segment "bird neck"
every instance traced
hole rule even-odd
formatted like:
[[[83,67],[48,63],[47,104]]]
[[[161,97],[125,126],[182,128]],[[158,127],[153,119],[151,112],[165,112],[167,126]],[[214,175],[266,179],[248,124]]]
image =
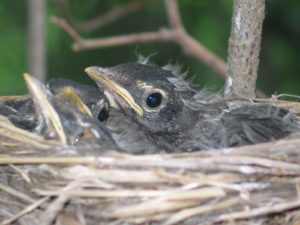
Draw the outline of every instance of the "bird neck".
[[[158,146],[156,147],[162,151],[160,152],[176,152],[176,149],[186,140],[190,138],[190,130],[192,130],[197,122],[200,112],[199,110],[195,110],[186,108],[182,111],[181,115],[177,119],[172,122],[173,125],[169,127],[169,131],[163,131],[155,133],[152,133],[147,130],[144,131],[146,132],[150,132],[146,135],[150,140]]]
[[[183,138],[182,134],[176,133],[171,133],[173,134],[167,133],[156,133],[158,134],[147,135],[148,138],[152,139],[152,143],[156,143],[155,144],[161,153],[162,152],[168,153],[175,152],[177,148],[180,144],[184,138]]]

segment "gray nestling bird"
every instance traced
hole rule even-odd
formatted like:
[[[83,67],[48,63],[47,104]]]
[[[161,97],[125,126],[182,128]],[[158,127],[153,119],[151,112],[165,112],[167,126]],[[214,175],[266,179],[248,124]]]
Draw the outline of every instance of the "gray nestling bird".
[[[109,139],[109,142],[117,143],[118,147],[106,145],[110,149],[134,154],[159,153],[158,149],[146,138],[144,133],[140,131],[137,125],[133,123],[130,118],[122,112],[109,106],[107,98],[102,91],[95,87],[81,84],[71,80],[60,78],[56,78],[49,81],[45,86],[33,78],[27,77],[28,87],[34,86],[28,89],[31,90],[31,95],[25,96],[7,97],[0,99],[0,114],[5,116],[16,126],[44,136],[47,138],[58,138],[62,141],[72,145],[89,144],[96,149],[100,145],[103,150],[105,147],[104,142],[98,137],[97,133],[105,132],[103,135]],[[64,132],[60,132],[63,128]]]
[[[108,101],[103,93],[98,89],[94,87],[86,85],[83,85],[77,82],[71,80],[60,78],[56,78],[50,80],[45,87],[42,88],[42,84],[39,85],[44,92],[53,99],[55,95],[59,95],[67,90],[71,89],[88,108],[92,114],[94,118],[97,118],[101,121],[106,120],[108,115]],[[31,131],[37,127],[37,118],[36,107],[34,106],[33,99],[31,95],[26,95],[22,96],[6,96],[0,97],[0,114],[6,116],[12,123],[18,127]]]
[[[72,80],[61,78],[54,78],[56,79],[51,79],[47,84],[47,89],[48,87],[49,91],[55,95],[65,91],[67,89],[72,89],[73,91],[80,99],[90,110],[94,118],[98,118],[101,122],[107,119],[108,115],[108,101],[106,97],[103,92],[96,88],[88,85],[84,85]]]
[[[37,80],[26,73],[24,77],[30,94],[30,98],[26,97],[15,97],[2,102],[0,109],[3,112],[1,114],[6,116],[15,126],[22,128],[40,135],[47,139],[54,139],[58,141],[63,145],[85,146],[86,152],[91,149],[96,151],[103,150],[119,150],[119,148],[104,125],[97,119],[93,118],[91,111],[76,93],[72,87],[68,86],[55,91],[55,93],[51,92],[47,87]],[[21,116],[33,118],[30,120],[22,120]],[[100,105],[98,105],[99,110],[101,111]]]
[[[103,68],[95,66],[86,68],[86,72],[97,84],[104,92],[109,100],[111,105],[117,109],[121,109],[146,135],[149,140],[156,145],[158,149],[168,152],[189,151],[194,151],[203,149],[227,147],[264,142],[275,139],[279,139],[299,130],[299,126],[295,124],[296,120],[295,116],[286,110],[269,105],[257,106],[244,106],[237,108],[232,108],[223,98],[204,90],[198,90],[187,82],[181,77],[173,73],[168,67],[162,68],[156,66],[137,63],[128,63],[109,68]]]
[[[31,97],[29,95],[26,95],[22,96],[6,96],[0,97],[0,115],[2,115],[8,118],[14,125],[23,129],[30,130],[34,129],[34,127],[36,127],[37,120],[35,111]]]
[[[62,92],[66,89],[71,88],[79,97],[85,105],[89,108],[91,112],[93,117],[99,120],[105,126],[112,137],[121,149],[120,151],[135,154],[145,154],[158,153],[159,149],[153,143],[149,141],[144,132],[141,132],[138,125],[132,122],[132,120],[125,114],[121,111],[116,109],[108,104],[108,101],[102,90],[99,90],[99,88],[93,87],[87,85],[83,85],[74,81],[66,79],[60,78],[56,78],[48,82],[47,86],[52,93],[57,95]]]

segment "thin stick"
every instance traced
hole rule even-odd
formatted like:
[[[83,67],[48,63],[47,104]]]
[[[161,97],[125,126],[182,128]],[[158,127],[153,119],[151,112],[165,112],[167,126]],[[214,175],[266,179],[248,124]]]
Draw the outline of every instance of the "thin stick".
[[[52,21],[66,31],[69,35],[75,42],[73,45],[73,50],[80,51],[90,49],[100,48],[124,45],[134,44],[139,43],[160,42],[171,41],[175,42],[181,46],[184,52],[194,56],[203,62],[208,66],[214,70],[223,77],[226,77],[226,63],[198,42],[191,37],[186,33],[181,21],[179,12],[177,2],[176,0],[166,0],[166,7],[168,15],[171,28],[170,29],[166,28],[161,29],[155,32],[125,35],[113,37],[105,38],[100,38],[88,40],[83,40],[74,28],[62,18],[52,17]]]
[[[206,212],[210,212],[216,210],[222,209],[223,208],[227,208],[240,202],[242,200],[239,198],[233,198],[228,200],[227,200],[211,205],[207,205],[196,207],[184,209],[176,213],[169,218],[163,225],[173,225],[179,223],[179,222],[191,217],[203,214]]]
[[[69,196],[76,197],[84,197],[107,198],[122,198],[145,197],[162,197],[167,198],[171,201],[180,201],[189,199],[194,200],[206,199],[216,197],[223,197],[226,193],[220,188],[210,187],[208,188],[201,188],[197,190],[179,190],[175,191],[153,190],[133,190],[129,189],[115,190],[66,190],[62,191],[58,190],[59,191],[53,190],[55,191],[47,190],[37,190],[39,189],[34,190],[37,194],[45,196],[59,196],[64,194],[68,194]]]
[[[170,40],[172,36],[172,32],[166,29],[157,32],[153,32],[134,34],[124,35],[106,38],[101,38],[86,40],[79,42],[75,42],[73,45],[73,50],[78,51],[89,49],[101,48],[117,46],[132,44],[144,43],[159,42]]]
[[[53,16],[49,19],[51,19],[51,23],[52,22],[60,27],[69,34],[69,35],[73,40],[77,42],[81,42],[82,40],[81,36],[80,36],[74,28],[64,19]]]
[[[178,6],[177,0],[165,0],[165,3],[167,11],[169,22],[170,26],[174,29],[184,29],[181,19],[179,11]]]
[[[5,225],[10,224],[18,219],[23,216],[34,210],[40,206],[49,199],[49,197],[46,197],[42,198],[34,202],[30,205],[29,205],[21,211],[12,217],[6,220],[1,222],[0,225]]]
[[[0,184],[0,190],[4,191],[4,192],[8,193],[13,196],[18,198],[24,201],[26,201],[30,203],[34,203],[36,200],[23,193],[9,187],[4,185]]]
[[[32,165],[37,164],[41,164],[45,163],[50,164],[75,164],[79,163],[84,164],[94,163],[98,160],[96,157],[11,157],[3,158],[1,156],[0,161],[0,165],[13,164],[30,164]]]
[[[69,14],[70,13],[64,13],[69,23],[77,30],[85,33],[93,31],[113,22],[117,20],[121,17],[138,10],[147,4],[154,1],[155,0],[136,0],[134,1],[128,3],[128,4],[117,7],[111,10],[106,13],[88,21],[83,23],[76,22],[70,19],[71,18]],[[65,12],[69,12],[68,8],[67,10],[66,8]],[[67,6],[65,3],[63,6]]]
[[[75,42],[73,45],[73,50],[78,51],[99,48],[111,47],[141,43],[162,42],[168,41],[177,43],[185,53],[193,56],[213,70],[223,78],[227,78],[227,66],[225,62],[188,34],[185,30],[180,17],[177,0],[165,0],[167,14],[169,20],[170,28],[163,28],[154,32],[133,34],[94,39],[84,40],[70,24],[63,19],[55,17],[52,17],[52,21],[66,31]],[[137,2],[133,0],[132,5],[129,4],[118,9],[113,10],[101,17],[89,22],[84,25],[86,30],[98,28],[108,23],[113,21],[121,16],[130,12],[129,8],[136,10],[144,5],[146,1],[137,6]],[[257,89],[256,93],[259,98],[266,98],[265,94]],[[122,12],[118,12],[119,9]]]
[[[218,221],[230,221],[240,219],[245,219],[243,218],[249,219],[255,217],[272,214],[277,213],[281,213],[288,210],[300,207],[300,201],[298,198],[297,200],[288,202],[275,203],[271,206],[260,207],[250,210],[248,210],[237,212],[226,214],[220,215]]]

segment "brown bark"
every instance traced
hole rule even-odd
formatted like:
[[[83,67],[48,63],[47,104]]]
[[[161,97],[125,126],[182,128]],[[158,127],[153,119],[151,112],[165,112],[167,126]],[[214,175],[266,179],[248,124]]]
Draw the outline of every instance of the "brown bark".
[[[231,33],[229,41],[228,71],[227,85],[225,93],[228,97],[255,98],[255,91],[258,67],[259,63],[259,56],[261,40],[262,26],[264,16],[265,0],[234,0],[234,12],[232,20],[232,24]]]

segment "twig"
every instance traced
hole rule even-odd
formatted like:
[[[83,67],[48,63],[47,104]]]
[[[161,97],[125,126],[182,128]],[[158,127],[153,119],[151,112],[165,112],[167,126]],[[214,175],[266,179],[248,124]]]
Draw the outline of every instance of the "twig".
[[[147,4],[154,1],[156,0],[135,0],[125,5],[119,6],[111,10],[104,14],[92,19],[89,21],[81,23],[72,19],[71,18],[70,11],[68,6],[70,1],[66,0],[62,0],[64,1],[58,1],[57,5],[58,3],[62,15],[67,21],[73,27],[80,32],[84,32],[85,33],[93,31],[115,21],[121,17],[138,10]]]
[[[34,203],[36,200],[25,194],[19,191],[7,186],[0,184],[0,190],[9,194],[24,201],[31,203]]]
[[[169,20],[170,28],[162,28],[155,32],[142,33],[116,36],[105,38],[99,38],[93,39],[83,40],[80,36],[71,25],[67,23],[64,19],[60,19],[55,17],[52,20],[59,26],[68,33],[75,42],[73,45],[73,50],[80,51],[90,49],[101,48],[133,44],[141,43],[160,42],[164,42],[168,41],[177,43],[182,48],[185,53],[192,55],[212,69],[223,78],[227,78],[227,67],[225,62],[220,58],[210,51],[200,43],[196,40],[191,37],[186,31],[182,23],[179,12],[177,0],[165,0],[166,8]],[[260,97],[266,97],[262,92],[258,91],[257,94]]]
[[[72,39],[77,42],[81,42],[82,40],[82,39],[75,29],[72,27],[70,25],[65,19],[60,18],[53,16],[49,19],[51,19],[51,23],[52,22],[60,27],[67,32]]]
[[[68,33],[75,42],[73,46],[73,50],[79,51],[83,50],[107,47],[124,45],[140,43],[152,42],[156,42],[173,41],[180,45],[186,53],[190,54],[196,57],[207,65],[213,69],[223,77],[226,77],[226,71],[227,71],[225,62],[216,56],[202,45],[200,44],[186,33],[184,28],[182,25],[178,10],[178,6],[176,1],[172,0],[166,0],[166,5],[170,23],[171,25],[171,29],[164,28],[156,32],[143,33],[137,34],[125,35],[114,37],[104,38],[100,38],[88,40],[83,40],[75,30],[65,20],[57,17],[52,17],[52,21],[55,23]]]
[[[220,58],[214,54],[199,42],[191,37],[185,30],[180,17],[180,13],[179,13],[177,0],[165,0],[167,12],[168,14],[169,22],[174,31],[176,31],[174,37],[173,41],[174,41],[182,47],[185,53],[192,55],[212,69],[218,74],[225,79],[227,78],[227,66],[225,62]],[[258,97],[264,98],[268,97],[264,93],[259,90],[258,89],[256,93]]]
[[[6,220],[1,222],[0,225],[4,225],[11,224],[18,219],[23,216],[34,210],[39,207],[49,199],[49,197],[45,197],[36,201],[29,205],[21,211],[12,217]]]
[[[41,216],[40,219],[41,224],[48,225],[52,224],[64,207],[65,204],[70,200],[70,196],[67,192],[77,188],[78,188],[79,185],[77,180],[74,181],[69,183],[66,187],[62,188],[62,191],[65,191],[65,193],[61,193],[48,205],[46,209]]]
[[[179,222],[194,216],[203,214],[206,212],[211,212],[211,211],[220,209],[232,206],[241,201],[241,199],[239,198],[233,198],[228,200],[222,201],[213,205],[203,205],[196,207],[184,209],[176,213],[169,218],[163,225],[169,225],[178,224]]]
[[[166,8],[168,16],[170,26],[172,27],[174,35],[173,34],[172,40],[179,44],[186,53],[194,56],[211,68],[225,79],[227,76],[227,72],[226,63],[206,48],[200,43],[191,37],[186,31],[183,25],[180,17],[180,13],[179,13],[177,0],[165,0]]]
[[[34,192],[44,196],[59,196],[63,194],[68,194],[69,196],[82,197],[86,197],[109,198],[122,198],[145,197],[160,197],[169,198],[173,201],[177,200],[178,201],[188,199],[206,199],[214,197],[221,197],[225,196],[225,192],[220,188],[210,187],[208,188],[201,188],[197,190],[187,190],[189,191],[180,190],[176,192],[174,191],[150,190],[133,190],[129,189],[115,190],[69,190],[61,191],[43,190],[35,189]]]
[[[230,213],[226,214],[221,214],[219,217],[218,221],[230,221],[234,220],[248,218],[246,219],[251,219],[251,218],[260,216],[283,212],[292,209],[299,208],[300,206],[300,202],[299,198],[289,202],[279,202],[275,204],[272,205],[272,207],[268,206],[260,207],[254,209],[237,212]]]
[[[178,169],[212,171],[220,170],[224,172],[234,172],[242,174],[261,174],[273,176],[287,176],[300,174],[300,165],[298,163],[300,158],[300,154],[296,154],[292,151],[300,147],[300,140],[296,139],[292,140],[282,140],[274,142],[260,144],[249,146],[244,146],[236,148],[227,153],[225,148],[217,151],[210,151],[198,152],[194,154],[187,154],[153,155],[138,156],[126,155],[128,156],[121,155],[117,157],[109,156],[109,152],[104,156],[78,156],[72,157],[63,155],[55,157],[0,157],[0,165],[13,164],[33,164],[69,164],[82,164],[107,166],[126,169],[133,168],[155,168],[159,167],[173,169]],[[282,162],[282,151],[287,155],[283,156],[291,162]],[[184,158],[186,160],[180,160]]]
[[[179,12],[177,1],[178,0],[165,0],[166,10],[167,8],[168,17],[170,25],[173,29],[184,29]]]
[[[142,43],[157,42],[161,42],[170,40],[172,37],[172,31],[171,31],[167,29],[161,29],[160,31],[156,32],[141,33],[137,34],[124,35],[106,38],[102,38],[86,40],[81,42],[75,42],[73,45],[73,50],[78,51],[85,49],[91,49],[108,47],[125,45],[132,44]]]
[[[178,43],[183,49],[185,53],[192,55],[212,69],[218,74],[222,77],[225,78],[227,77],[226,72],[227,74],[227,68],[225,62],[220,58],[210,51],[205,47],[186,33],[187,32],[178,32],[177,36],[174,41]]]

